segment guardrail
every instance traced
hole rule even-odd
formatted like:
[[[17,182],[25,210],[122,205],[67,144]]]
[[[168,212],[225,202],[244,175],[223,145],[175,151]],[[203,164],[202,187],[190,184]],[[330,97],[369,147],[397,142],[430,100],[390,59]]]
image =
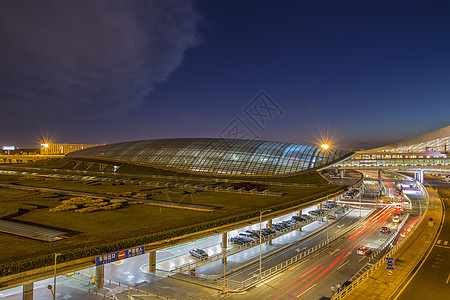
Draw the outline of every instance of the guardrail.
[[[236,290],[242,290],[247,288],[265,279],[275,275],[280,272],[298,262],[308,256],[314,253],[328,245],[332,242],[336,240],[355,228],[361,226],[367,219],[370,214],[368,214],[357,222],[353,224],[345,230],[341,232],[336,234],[313,247],[300,253],[293,257],[261,273],[261,278],[259,278],[259,274],[255,274],[250,278],[246,280],[238,282],[233,280],[225,279],[226,285],[231,287]],[[223,283],[223,279],[217,278],[214,280],[218,283]]]
[[[349,295],[356,287],[364,282],[380,267],[385,264],[385,257],[392,257],[395,252],[410,238],[415,231],[421,224],[424,220],[423,215],[425,215],[428,210],[428,204],[427,209],[422,215],[421,219],[417,225],[399,242],[387,253],[382,257],[373,265],[369,269],[356,279],[348,286],[340,292],[333,297],[332,300],[338,300],[343,299]],[[426,195],[427,199],[429,199],[428,192],[424,188]],[[421,184],[419,185],[423,188]]]
[[[369,262],[378,256],[386,247],[387,246],[396,238],[401,230],[408,219],[409,218],[409,214],[407,214],[406,219],[405,217],[401,223],[400,223],[395,232],[392,236],[380,245],[369,257]]]
[[[259,238],[251,242],[243,244],[244,245],[235,246],[222,252],[214,254],[205,259],[198,261],[184,264],[174,269],[170,270],[171,273],[183,273],[204,265],[224,258],[225,257],[241,252],[248,249],[259,245]],[[300,229],[305,226],[309,224],[327,217],[325,214],[321,216],[317,216],[303,222],[298,223],[288,228],[282,230],[270,235],[261,237],[261,244],[265,243],[271,240],[279,237],[290,232]],[[337,207],[331,210],[330,210],[328,214],[334,213],[342,207]]]

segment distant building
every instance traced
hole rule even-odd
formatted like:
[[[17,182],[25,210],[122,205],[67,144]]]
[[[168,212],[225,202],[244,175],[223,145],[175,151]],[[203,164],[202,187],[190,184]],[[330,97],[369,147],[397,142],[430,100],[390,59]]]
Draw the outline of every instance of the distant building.
[[[46,144],[41,144],[40,150],[40,154],[43,155],[64,155],[66,154],[74,151],[86,149],[92,147],[97,146],[99,145],[83,144],[69,144],[50,143]]]

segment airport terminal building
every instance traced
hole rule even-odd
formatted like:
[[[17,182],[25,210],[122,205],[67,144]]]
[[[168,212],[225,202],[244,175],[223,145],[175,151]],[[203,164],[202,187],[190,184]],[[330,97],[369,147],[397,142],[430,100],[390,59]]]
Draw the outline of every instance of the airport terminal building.
[[[192,173],[219,176],[290,176],[315,170],[320,170],[337,163],[351,158],[355,153],[345,150],[325,149],[321,147],[301,145],[288,143],[251,140],[238,140],[207,138],[178,138],[176,139],[163,139],[126,142],[89,148],[69,153],[66,156],[74,160],[79,159],[94,161],[99,161],[117,166],[121,164],[132,164],[185,173]]]

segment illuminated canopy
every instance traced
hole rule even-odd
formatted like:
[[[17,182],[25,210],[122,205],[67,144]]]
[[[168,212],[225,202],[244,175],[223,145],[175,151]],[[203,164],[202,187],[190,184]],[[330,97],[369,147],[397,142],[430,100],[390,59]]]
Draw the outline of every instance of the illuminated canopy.
[[[233,140],[206,138],[184,138],[180,139],[167,139],[127,142],[94,147],[69,153],[67,156],[73,158],[98,159],[98,160],[149,166],[156,168],[185,172],[205,173],[221,175],[280,176],[284,176],[312,170],[318,170],[350,157],[355,153],[344,150],[333,150],[320,147],[300,145],[287,143],[250,140]]]
[[[450,126],[447,126],[428,133],[403,141],[382,147],[369,150],[366,152],[384,152],[407,153],[438,152],[450,152]]]

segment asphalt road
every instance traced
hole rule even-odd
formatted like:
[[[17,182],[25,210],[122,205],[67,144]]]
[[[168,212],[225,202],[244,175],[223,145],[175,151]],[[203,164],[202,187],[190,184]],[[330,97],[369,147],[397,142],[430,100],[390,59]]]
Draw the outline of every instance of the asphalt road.
[[[444,220],[437,239],[428,255],[414,276],[395,299],[403,300],[440,299],[450,299],[450,260],[448,259],[450,256],[450,216],[449,212],[450,204],[450,200],[444,200]],[[430,185],[435,189],[445,189],[450,190],[450,184],[439,179],[426,179],[426,183]]]
[[[357,250],[361,245],[372,246],[380,244],[390,236],[387,234],[381,234],[379,231],[381,226],[388,226],[394,229],[396,225],[392,224],[392,220],[393,208],[386,208],[373,215],[367,223],[350,234],[338,240],[329,246],[325,251],[304,260],[304,262],[279,275],[267,281],[256,288],[242,294],[229,296],[232,299],[318,299],[322,296],[326,296],[330,297],[332,293],[331,286],[336,287],[339,283],[341,284],[350,279],[356,273],[365,267],[371,266],[368,263],[368,256],[357,254]]]

